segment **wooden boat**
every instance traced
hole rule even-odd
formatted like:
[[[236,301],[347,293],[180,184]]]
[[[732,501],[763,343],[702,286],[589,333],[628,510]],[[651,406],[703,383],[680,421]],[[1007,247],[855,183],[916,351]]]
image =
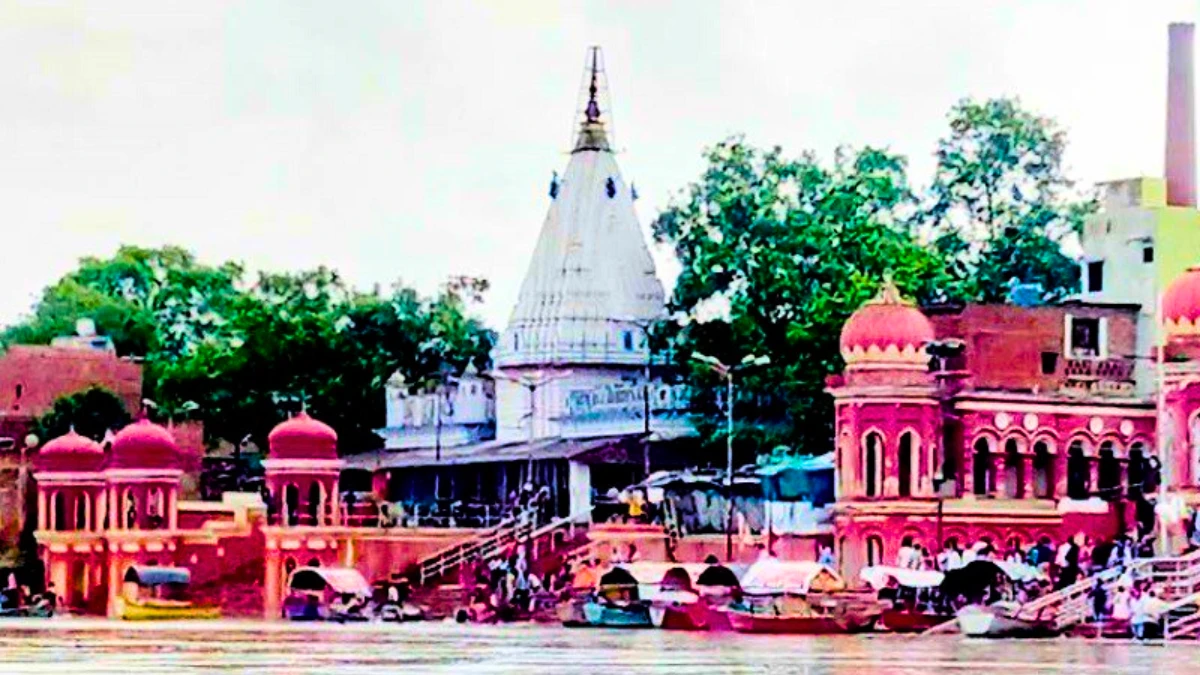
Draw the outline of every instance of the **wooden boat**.
[[[990,606],[970,605],[957,612],[957,618],[960,630],[965,636],[985,638],[1041,638],[1058,636],[1059,632],[1052,621],[1044,620],[1030,620],[1018,618],[1011,612],[1011,608],[1002,603]]]
[[[872,566],[863,569],[859,576],[879,593],[882,605],[891,604],[883,609],[876,626],[881,630],[902,633],[922,632],[928,629],[955,619],[953,614],[931,608],[945,607],[940,591],[945,575],[940,572],[931,570],[916,570],[886,566]]]
[[[216,607],[196,606],[185,596],[190,580],[190,571],[184,568],[134,566],[129,569],[124,577],[125,593],[117,599],[117,612],[121,619],[134,621],[151,620],[180,620],[213,619],[220,617],[220,609]]]
[[[750,568],[742,580],[744,595],[742,601],[727,608],[725,612],[733,631],[751,633],[828,634],[857,632],[870,629],[879,617],[882,608],[872,595],[846,591],[844,582],[836,572],[826,566],[810,562],[785,562],[769,556],[761,559]]]
[[[301,567],[293,571],[288,580],[289,595],[283,605],[283,618],[295,621],[315,621],[356,622],[367,621],[373,618],[367,613],[366,606],[371,596],[371,587],[357,570],[350,568]]]
[[[653,626],[650,616],[648,603],[638,601],[628,604],[617,604],[601,599],[595,599],[584,603],[583,612],[589,626],[616,628],[649,628]]]

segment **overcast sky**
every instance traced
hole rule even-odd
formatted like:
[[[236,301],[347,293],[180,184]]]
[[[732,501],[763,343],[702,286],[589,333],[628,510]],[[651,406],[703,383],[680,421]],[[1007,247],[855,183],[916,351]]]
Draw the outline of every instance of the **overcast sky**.
[[[565,166],[585,49],[595,43],[605,49],[622,170],[639,188],[642,225],[699,172],[701,148],[739,131],[755,143],[829,155],[839,144],[881,144],[910,157],[913,180],[926,182],[947,109],[962,96],[1019,95],[1030,108],[1056,118],[1070,131],[1070,170],[1083,182],[1161,173],[1167,22],[1196,18],[1196,0],[717,2],[713,1],[545,3],[377,2],[109,2],[0,3],[0,210],[5,228],[0,323],[11,322],[29,310],[40,289],[71,268],[80,255],[109,255],[120,243],[187,246],[209,262],[238,258],[254,268],[283,269],[329,265],[362,286],[401,279],[427,293],[458,272],[487,277],[494,287],[481,313],[497,329],[507,320],[545,212],[549,175]],[[668,282],[673,273],[668,253],[658,250],[660,272]]]

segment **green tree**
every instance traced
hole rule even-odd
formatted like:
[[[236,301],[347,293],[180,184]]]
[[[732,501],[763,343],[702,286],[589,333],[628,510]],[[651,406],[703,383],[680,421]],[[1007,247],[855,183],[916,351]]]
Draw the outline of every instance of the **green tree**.
[[[92,317],[100,334],[112,337],[120,354],[144,357],[145,394],[155,402],[158,414],[175,419],[194,418],[204,422],[208,440],[238,442],[248,437],[262,444],[272,426],[304,405],[339,430],[341,447],[349,452],[376,446],[379,440],[372,431],[384,425],[383,384],[398,369],[409,382],[425,382],[442,367],[460,370],[469,362],[484,370],[494,336],[469,314],[487,289],[487,282],[467,277],[454,277],[435,298],[424,298],[399,283],[386,294],[377,289],[367,293],[348,286],[335,271],[325,268],[287,273],[263,273],[249,283],[240,264],[203,265],[183,249],[122,247],[112,259],[85,258],[78,268],[48,288],[29,319],[4,331],[5,343],[46,343],[56,336],[72,332],[77,318]]]
[[[92,387],[56,399],[49,410],[35,420],[32,429],[42,442],[61,436],[73,428],[77,433],[98,441],[102,440],[107,432],[119,430],[130,422],[130,416],[120,398],[102,387]]]
[[[789,159],[777,148],[760,151],[733,137],[707,151],[704,174],[664,210],[653,225],[656,238],[673,246],[682,268],[672,299],[672,310],[685,319],[673,339],[673,351],[685,358],[695,350],[731,363],[748,354],[771,356],[770,366],[746,372],[739,382],[738,419],[749,422],[744,444],[765,451],[782,442],[802,450],[824,450],[830,443],[833,407],[824,391],[824,377],[841,369],[838,341],[841,326],[852,311],[878,291],[882,279],[889,270],[904,293],[922,300],[938,298],[949,279],[937,251],[921,242],[903,216],[916,210],[903,159],[880,149],[840,150],[831,165],[823,165],[811,153]],[[711,402],[715,387],[701,386],[696,395]],[[701,425],[711,439],[722,434],[721,425]],[[700,369],[693,374],[706,385],[717,384]]]
[[[1062,165],[1067,135],[1054,121],[1023,109],[1016,99],[1001,98],[982,101],[962,100],[949,113],[950,134],[939,141],[928,216],[936,242],[959,281],[951,292],[964,299],[988,302],[1004,301],[1012,281],[1041,284],[1048,300],[1060,299],[1079,290],[1079,265],[1062,247],[1082,231],[1083,218],[1095,208],[1095,201],[1078,196]]]

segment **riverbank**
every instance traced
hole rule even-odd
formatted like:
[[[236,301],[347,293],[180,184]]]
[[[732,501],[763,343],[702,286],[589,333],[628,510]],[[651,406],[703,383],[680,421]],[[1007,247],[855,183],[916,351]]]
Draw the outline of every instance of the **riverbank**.
[[[127,675],[193,673],[247,673],[260,675],[472,672],[477,673],[551,672],[560,673],[733,673],[794,672],[818,675],[897,675],[929,672],[1020,675],[1034,673],[1181,675],[1192,672],[1200,644],[1134,644],[1123,641],[1060,639],[1016,642],[971,640],[957,636],[918,638],[889,635],[853,636],[762,636],[721,633],[581,629],[528,625],[466,626],[450,623],[337,625],[247,621],[121,623],[98,619],[61,618],[42,621],[0,620],[0,657],[5,673],[83,672]]]

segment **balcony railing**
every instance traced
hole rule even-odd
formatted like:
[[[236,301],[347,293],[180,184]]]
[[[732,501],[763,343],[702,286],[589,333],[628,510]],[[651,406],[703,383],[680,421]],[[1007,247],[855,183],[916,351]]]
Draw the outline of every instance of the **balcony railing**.
[[[1062,367],[1063,388],[1068,391],[1082,394],[1103,395],[1130,395],[1134,389],[1134,363],[1132,359],[1116,358],[1101,359],[1083,358],[1071,358],[1064,361]]]

